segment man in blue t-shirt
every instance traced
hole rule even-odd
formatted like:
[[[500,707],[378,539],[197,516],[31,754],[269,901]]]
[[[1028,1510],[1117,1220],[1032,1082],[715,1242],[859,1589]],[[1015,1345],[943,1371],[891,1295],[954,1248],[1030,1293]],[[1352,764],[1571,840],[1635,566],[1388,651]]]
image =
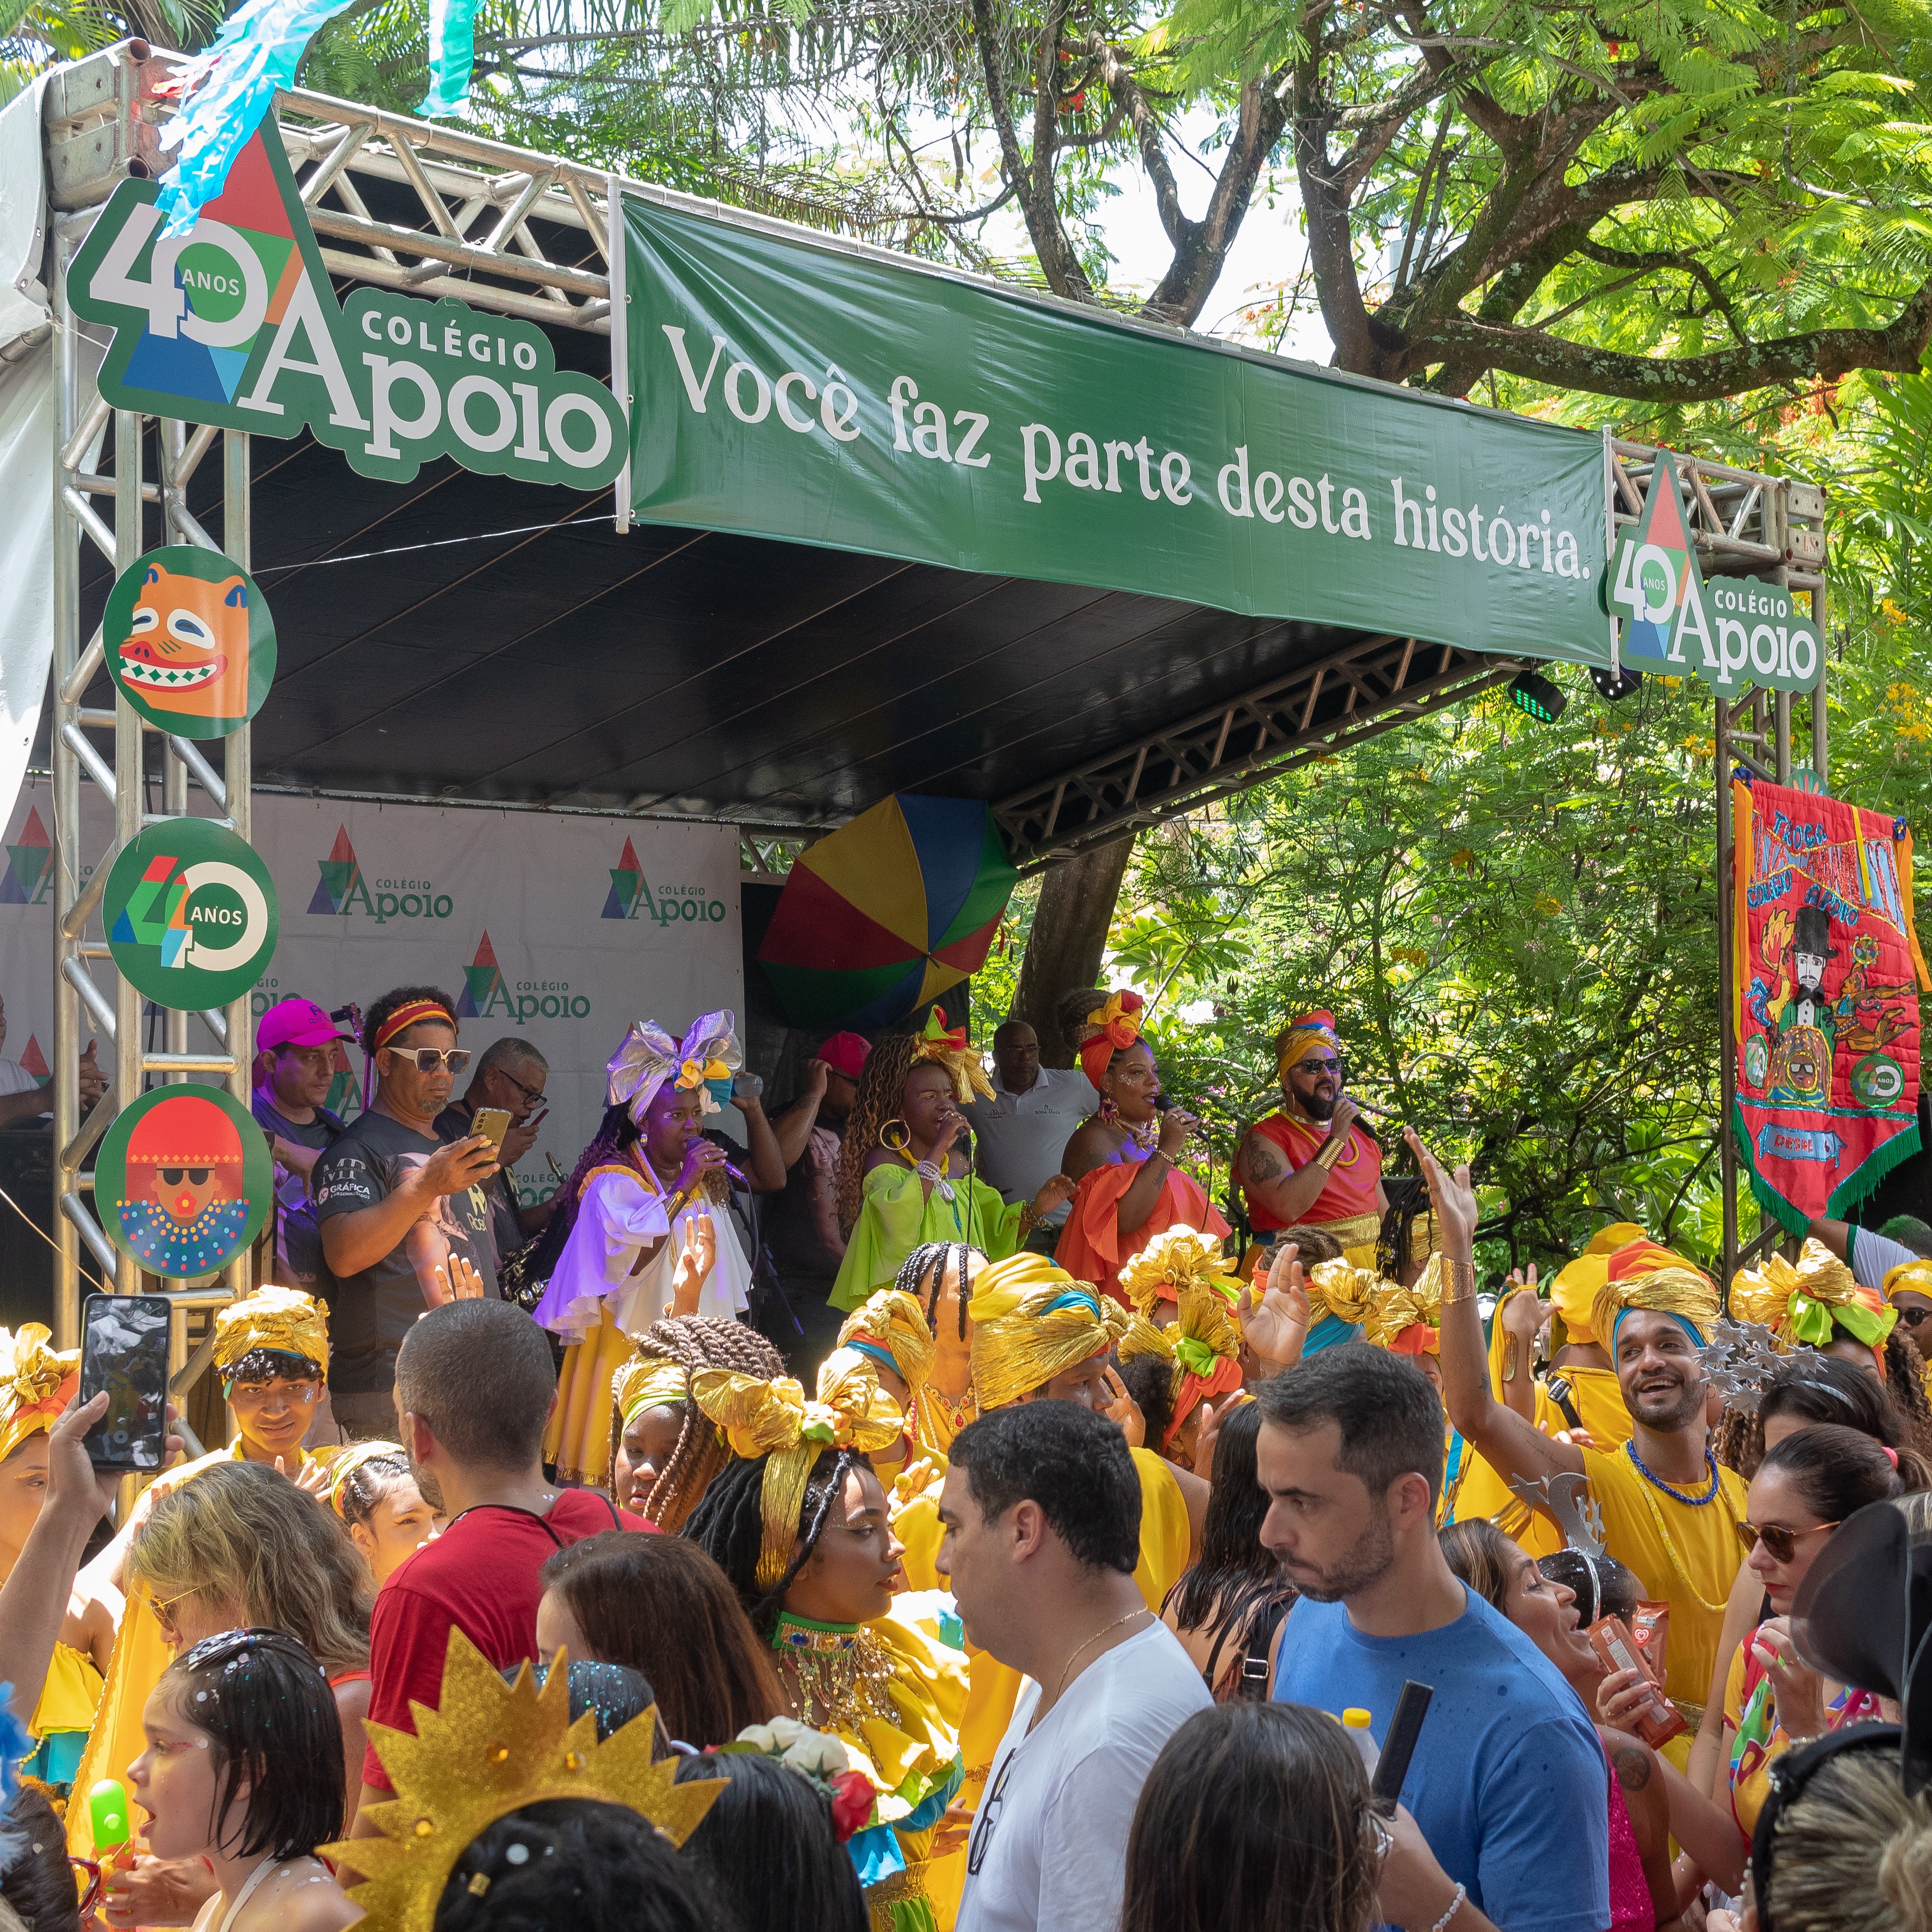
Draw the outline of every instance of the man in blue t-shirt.
[[[1444,1422],[1439,1398],[1421,1371],[1403,1357],[1357,1342],[1324,1351],[1258,1386],[1258,1475],[1271,1501],[1260,1534],[1300,1594],[1282,1628],[1274,1697],[1330,1711],[1366,1708],[1378,1743],[1384,1740],[1405,1679],[1428,1684],[1435,1693],[1402,1786],[1394,1848],[1384,1868],[1378,1907],[1382,1919],[1408,1932],[1604,1932],[1609,1925],[1607,1765],[1582,1702],[1531,1641],[1453,1576],[1438,1546],[1434,1517],[1443,1474]]]

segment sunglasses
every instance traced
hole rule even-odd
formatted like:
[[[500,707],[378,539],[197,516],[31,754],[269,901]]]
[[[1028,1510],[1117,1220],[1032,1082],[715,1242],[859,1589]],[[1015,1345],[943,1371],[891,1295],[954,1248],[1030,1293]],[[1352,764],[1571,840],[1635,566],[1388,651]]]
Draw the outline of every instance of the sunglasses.
[[[1748,1552],[1761,1540],[1774,1561],[1787,1563],[1793,1558],[1798,1539],[1811,1534],[1832,1530],[1840,1526],[1838,1520],[1796,1529],[1776,1525],[1756,1526],[1743,1521],[1736,1524],[1738,1537]]]
[[[1330,1057],[1327,1058],[1309,1058],[1298,1061],[1290,1071],[1304,1072],[1312,1076],[1325,1075],[1336,1076],[1340,1076],[1342,1064],[1339,1058]]]
[[[981,1870],[1004,1802],[1004,1793],[1016,1754],[1010,1752],[998,1778],[976,1816],[974,1831],[969,1842],[968,1875],[976,1876]]]
[[[1932,1310],[1920,1308],[1900,1308],[1898,1312],[1900,1324],[1915,1330],[1922,1324],[1932,1318]]]
[[[422,1047],[412,1049],[388,1048],[382,1049],[399,1060],[412,1063],[422,1074],[433,1074],[446,1067],[452,1075],[466,1070],[472,1057],[472,1050],[458,1048],[446,1049]]]
[[[197,1186],[205,1184],[212,1170],[206,1167],[188,1168],[176,1167],[160,1169],[161,1179],[166,1186],[180,1185],[184,1178],[191,1184]]]

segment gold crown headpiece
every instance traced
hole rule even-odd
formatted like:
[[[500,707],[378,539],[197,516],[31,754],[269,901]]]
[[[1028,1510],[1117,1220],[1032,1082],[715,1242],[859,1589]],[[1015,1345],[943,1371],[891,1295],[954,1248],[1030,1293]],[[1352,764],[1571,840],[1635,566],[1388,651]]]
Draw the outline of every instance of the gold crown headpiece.
[[[438,1905],[459,1858],[478,1836],[502,1817],[538,1802],[561,1798],[587,1798],[620,1806],[640,1814],[680,1848],[724,1789],[724,1779],[676,1782],[676,1758],[652,1762],[657,1720],[655,1705],[599,1743],[593,1712],[570,1720],[568,1660],[560,1652],[539,1690],[527,1666],[508,1683],[458,1629],[451,1629],[438,1708],[412,1702],[416,1735],[370,1721],[368,1733],[396,1795],[365,1810],[382,1836],[340,1841],[318,1850],[364,1875],[349,1895],[364,1911],[367,1932],[433,1932]]]
[[[894,1287],[877,1290],[845,1320],[838,1333],[838,1346],[868,1354],[881,1366],[890,1367],[906,1382],[910,1393],[916,1394],[928,1379],[936,1351],[934,1337],[918,1298],[905,1290]]]
[[[699,1370],[691,1378],[692,1398],[703,1414],[719,1427],[734,1456],[748,1460],[766,1457],[760,1497],[763,1536],[755,1577],[760,1589],[771,1589],[784,1574],[795,1542],[812,1469],[826,1449],[849,1449],[869,1453],[891,1447],[904,1432],[904,1418],[897,1403],[880,1388],[874,1363],[853,1349],[836,1349],[819,1370],[816,1400],[807,1400],[800,1384],[790,1376],[766,1379],[724,1370]]]
[[[1238,1296],[1240,1285],[1222,1255],[1219,1238],[1184,1225],[1178,1225],[1159,1234],[1120,1268],[1118,1276],[1120,1288],[1138,1312],[1147,1316],[1160,1298],[1178,1300],[1180,1289],[1196,1285],[1220,1292],[1231,1306]]]

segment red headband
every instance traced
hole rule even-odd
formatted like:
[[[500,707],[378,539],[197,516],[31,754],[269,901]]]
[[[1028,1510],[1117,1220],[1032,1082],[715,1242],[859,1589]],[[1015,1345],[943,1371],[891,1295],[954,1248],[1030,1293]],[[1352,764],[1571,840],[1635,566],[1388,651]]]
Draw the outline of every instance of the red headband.
[[[406,1003],[388,1017],[372,1042],[370,1052],[382,1049],[400,1032],[424,1018],[432,1018],[450,1026],[453,1032],[460,1031],[454,1017],[448,1007],[437,1000],[419,1000]]]

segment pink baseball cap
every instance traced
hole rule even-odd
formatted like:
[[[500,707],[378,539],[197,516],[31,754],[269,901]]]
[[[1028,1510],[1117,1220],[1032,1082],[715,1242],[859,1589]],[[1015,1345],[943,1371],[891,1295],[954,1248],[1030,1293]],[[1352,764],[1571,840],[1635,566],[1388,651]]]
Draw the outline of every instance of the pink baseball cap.
[[[285,1046],[317,1047],[338,1042],[352,1044],[352,1036],[341,1031],[325,1010],[313,1000],[294,997],[277,1004],[264,1013],[256,1025],[257,1050],[273,1050]]]
[[[871,1044],[860,1035],[851,1031],[840,1031],[826,1039],[814,1056],[826,1063],[832,1070],[855,1082],[859,1078]]]

